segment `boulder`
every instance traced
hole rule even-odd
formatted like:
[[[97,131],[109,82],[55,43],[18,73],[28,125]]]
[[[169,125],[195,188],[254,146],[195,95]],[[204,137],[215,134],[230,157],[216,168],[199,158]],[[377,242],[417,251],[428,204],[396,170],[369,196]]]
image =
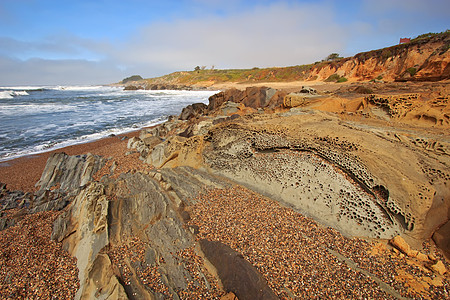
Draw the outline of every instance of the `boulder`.
[[[141,139],[136,137],[131,137],[133,138],[129,139],[127,146],[130,149],[134,149],[141,154],[140,155],[140,156],[145,157],[148,155],[149,149],[145,143]]]
[[[213,111],[222,106],[222,104],[228,101],[239,103],[241,102],[244,96],[244,92],[240,90],[233,88],[218,93],[213,95],[209,98],[208,110]]]
[[[188,120],[192,118],[197,117],[203,114],[207,109],[207,105],[206,105],[203,103],[195,103],[190,105],[189,105],[184,108],[183,109],[180,115],[179,119],[182,120]]]
[[[314,99],[319,97],[321,96],[313,94],[307,93],[290,93],[284,97],[283,104],[283,106],[289,108],[303,106],[308,105]]]
[[[266,101],[266,107],[271,108],[273,108],[282,107],[284,98],[288,93],[285,91],[276,91],[273,95],[267,103]]]
[[[317,94],[317,90],[311,87],[306,86],[302,86],[302,88],[300,92],[301,93],[305,93],[313,95],[316,95]]]
[[[106,160],[99,156],[90,154],[74,156],[69,156],[62,152],[53,154],[48,159],[46,165],[40,179],[36,184],[42,190],[48,190],[55,187],[59,187],[58,189],[65,192],[79,188],[91,181],[93,176],[104,164]]]
[[[248,87],[245,91],[245,96],[241,103],[243,103],[245,106],[257,109],[258,108],[264,108],[267,100],[267,96],[266,94],[267,88],[255,87]]]
[[[140,90],[145,89],[142,86],[128,85],[126,87],[125,85],[124,91]]]
[[[296,107],[305,105],[308,101],[307,97],[304,94],[292,93],[290,94],[289,94],[284,97],[283,106],[287,108]]]
[[[133,137],[129,139],[127,144],[127,148],[130,149],[136,149],[141,142],[143,142],[139,139],[141,138]]]
[[[162,142],[162,140],[158,137],[150,135],[146,136],[141,138],[144,143],[147,147],[151,149],[158,144]]]
[[[242,91],[234,88],[221,92],[210,97],[209,100],[208,110],[213,111],[222,106],[222,104],[226,102],[230,102],[241,103],[248,107],[255,108],[253,109],[265,108],[270,104],[274,104],[274,102],[280,102],[278,101],[273,101],[272,98],[277,95],[276,99],[279,99],[278,91],[274,89],[266,87],[249,87]]]

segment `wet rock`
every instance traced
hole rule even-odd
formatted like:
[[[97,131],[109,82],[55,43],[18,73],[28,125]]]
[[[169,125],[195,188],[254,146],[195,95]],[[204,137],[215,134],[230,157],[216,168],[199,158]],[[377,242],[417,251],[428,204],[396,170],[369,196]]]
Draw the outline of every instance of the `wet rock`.
[[[240,300],[251,299],[279,299],[270,288],[265,280],[262,276],[249,262],[244,259],[242,255],[223,243],[216,241],[209,241],[204,239],[199,241],[202,250],[207,258],[215,267],[226,291],[232,291]]]

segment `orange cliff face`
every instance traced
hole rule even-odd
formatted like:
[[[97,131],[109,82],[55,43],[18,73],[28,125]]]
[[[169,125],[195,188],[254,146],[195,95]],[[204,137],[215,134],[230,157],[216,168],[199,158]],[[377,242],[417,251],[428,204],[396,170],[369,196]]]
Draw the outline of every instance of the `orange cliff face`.
[[[437,35],[431,38],[421,39],[407,43],[386,48],[358,54],[352,57],[330,62],[326,62],[318,64],[311,69],[308,80],[326,80],[330,75],[337,74],[342,77],[346,78],[350,81],[362,81],[376,79],[381,79],[385,81],[401,81],[416,80],[421,81],[450,79],[450,31]]]

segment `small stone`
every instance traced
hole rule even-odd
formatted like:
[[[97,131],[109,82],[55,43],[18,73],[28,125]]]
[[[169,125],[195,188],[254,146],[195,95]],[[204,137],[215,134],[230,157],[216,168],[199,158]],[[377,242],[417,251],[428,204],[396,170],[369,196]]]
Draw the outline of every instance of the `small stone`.
[[[161,173],[155,173],[154,178],[158,181],[162,181],[162,177]]]
[[[411,250],[409,244],[400,236],[395,236],[390,242],[392,245],[405,254],[409,255],[408,254]]]
[[[220,298],[222,300],[236,300],[238,299],[234,293],[232,292],[230,292]]]
[[[417,256],[419,252],[416,250],[411,250],[405,254],[409,255],[408,256],[413,258],[417,257]]]
[[[422,276],[422,281],[423,281],[429,284],[429,285],[438,286],[443,286],[443,282],[442,277],[436,277],[432,279],[431,277],[425,276],[423,278]]]
[[[431,265],[430,269],[436,273],[442,275],[447,272],[445,265],[439,259],[436,264],[432,265]]]
[[[428,255],[424,254],[420,252],[418,252],[416,256],[417,259],[423,261],[428,261]]]

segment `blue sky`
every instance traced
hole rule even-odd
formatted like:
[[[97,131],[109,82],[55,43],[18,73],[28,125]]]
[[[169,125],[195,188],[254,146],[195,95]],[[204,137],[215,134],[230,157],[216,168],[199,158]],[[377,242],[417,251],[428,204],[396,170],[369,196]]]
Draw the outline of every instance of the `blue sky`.
[[[303,1],[183,0],[177,1],[113,0],[78,0],[74,1],[26,0],[0,0],[0,85],[49,84],[96,84],[116,82],[127,76],[139,74],[145,77],[154,77],[181,70],[193,70],[196,65],[220,68],[244,68],[297,65],[316,62],[334,51],[348,57],[361,52],[397,44],[400,37],[414,37],[423,33],[450,30],[450,0],[420,0]]]

